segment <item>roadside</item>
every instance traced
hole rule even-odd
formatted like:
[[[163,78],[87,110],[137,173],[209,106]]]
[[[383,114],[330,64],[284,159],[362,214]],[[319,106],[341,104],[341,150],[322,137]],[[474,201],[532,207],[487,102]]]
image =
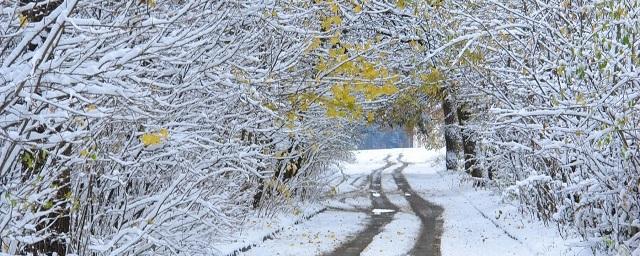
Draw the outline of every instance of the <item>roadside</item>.
[[[418,213],[424,208],[430,208],[426,203],[433,203],[444,210],[440,216],[443,233],[440,237],[440,252],[442,256],[485,255],[590,255],[590,251],[575,247],[580,243],[578,238],[563,239],[556,227],[547,227],[541,222],[520,214],[515,206],[500,201],[500,195],[491,190],[478,190],[466,182],[461,182],[463,176],[457,173],[444,171],[442,158],[443,152],[420,149],[361,150],[356,152],[357,161],[344,166],[345,177],[336,178],[336,196],[323,204],[327,210],[299,224],[286,227],[269,239],[238,255],[325,255],[331,252],[340,252],[341,248],[346,248],[372,225],[371,211],[382,203],[385,207],[395,210],[379,225],[365,239],[369,244],[361,243],[347,255],[403,255],[413,249],[414,255],[424,255],[415,250],[418,241],[434,234],[426,234],[418,229],[429,212]],[[421,196],[425,203],[411,202],[410,196]],[[401,153],[404,164],[397,163]],[[386,160],[396,163],[390,165]]]

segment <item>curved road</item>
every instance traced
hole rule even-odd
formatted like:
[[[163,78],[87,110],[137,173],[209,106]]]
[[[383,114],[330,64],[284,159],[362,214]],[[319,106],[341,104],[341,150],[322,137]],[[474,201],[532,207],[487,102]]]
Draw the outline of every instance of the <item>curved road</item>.
[[[397,160],[403,164],[394,170],[393,175],[394,180],[398,187],[403,192],[413,211],[421,220],[421,227],[419,236],[409,254],[418,256],[440,256],[440,237],[442,233],[442,226],[443,222],[441,218],[443,211],[441,207],[427,201],[418,195],[410,186],[402,172],[409,164],[401,161],[402,155],[400,155]],[[394,164],[388,160],[391,156],[387,156],[384,160],[388,162],[384,167],[374,170],[369,176],[369,183],[370,197],[373,209],[386,209],[393,210],[393,212],[375,214],[369,210],[369,221],[366,228],[349,241],[343,244],[328,255],[333,256],[346,256],[359,255],[372,241],[375,236],[382,232],[384,226],[391,222],[398,208],[390,202],[386,196],[381,184],[382,171],[390,167]]]
[[[393,212],[386,213],[374,214],[369,211],[370,216],[370,220],[366,228],[362,231],[353,239],[343,244],[329,255],[343,256],[354,255],[359,255],[372,241],[375,236],[382,231],[382,228],[390,222],[398,209],[387,198],[381,186],[382,171],[392,166],[394,163],[389,162],[388,157],[384,159],[388,162],[387,163],[384,167],[374,170],[372,172],[369,176],[369,186],[370,194],[369,196],[372,202],[373,209],[386,209],[393,210]]]
[[[421,220],[421,229],[419,237],[409,255],[428,255],[437,256],[441,255],[440,250],[440,238],[442,233],[443,221],[441,217],[444,210],[439,206],[425,200],[416,193],[411,187],[402,173],[402,170],[410,164],[401,161],[402,154],[398,159],[403,165],[394,171],[393,176],[398,188],[402,190],[413,211]]]

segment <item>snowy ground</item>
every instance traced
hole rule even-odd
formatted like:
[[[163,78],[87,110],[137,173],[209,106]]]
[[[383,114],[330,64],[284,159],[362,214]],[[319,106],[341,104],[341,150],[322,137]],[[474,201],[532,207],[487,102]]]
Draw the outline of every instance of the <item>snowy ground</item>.
[[[412,187],[424,198],[443,207],[444,211],[444,232],[442,238],[441,248],[443,256],[471,255],[499,255],[582,255],[589,252],[570,247],[578,243],[577,239],[562,239],[556,227],[545,227],[544,223],[520,214],[514,206],[502,202],[500,196],[493,191],[476,189],[468,182],[461,182],[462,176],[458,174],[445,171],[442,162],[442,154],[434,154],[423,160],[414,156],[406,161],[413,163],[403,172]],[[415,154],[415,150],[408,150],[407,154]]]
[[[238,254],[240,255],[319,255],[329,252],[343,241],[347,240],[352,236],[358,233],[364,225],[363,224],[367,215],[363,213],[351,212],[326,211],[309,220],[298,225],[291,226],[274,236],[274,240],[268,240],[245,253]]]
[[[239,255],[328,255],[342,244],[357,238],[359,233],[365,229],[373,213],[371,198],[380,197],[379,191],[371,191],[369,187],[372,171],[379,170],[382,175],[380,182],[384,196],[399,210],[392,213],[394,218],[380,230],[366,247],[361,251],[361,255],[407,255],[414,245],[420,231],[421,222],[412,210],[406,198],[413,196],[419,196],[444,208],[443,218],[444,222],[440,248],[442,256],[483,255],[588,255],[589,251],[571,247],[579,243],[577,239],[563,239],[555,227],[547,227],[542,223],[520,214],[514,206],[502,202],[498,194],[490,190],[477,190],[467,182],[461,182],[463,176],[455,173],[444,171],[442,151],[429,151],[422,149],[387,149],[355,151],[357,161],[343,164],[345,177],[336,178],[335,187],[337,195],[323,203],[327,210],[295,226],[291,220],[277,222],[276,228],[281,230],[263,243],[259,237],[267,233],[268,227],[263,226],[247,233],[248,239],[240,239],[232,246],[223,246],[226,252],[245,242],[255,243],[254,247]],[[398,160],[401,154],[401,161],[410,163],[402,172],[417,195],[408,195],[399,190],[390,173],[402,165]],[[305,213],[310,214],[321,208],[317,207]]]

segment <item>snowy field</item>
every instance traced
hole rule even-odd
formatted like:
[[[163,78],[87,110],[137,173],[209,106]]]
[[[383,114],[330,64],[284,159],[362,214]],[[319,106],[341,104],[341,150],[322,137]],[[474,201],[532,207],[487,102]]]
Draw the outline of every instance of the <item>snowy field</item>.
[[[229,253],[244,243],[253,244],[252,248],[238,255],[328,255],[342,244],[357,237],[367,224],[372,206],[370,198],[379,197],[379,192],[368,190],[369,176],[373,170],[380,170],[382,191],[391,203],[399,209],[392,218],[362,251],[361,255],[407,255],[414,245],[420,231],[420,220],[412,211],[406,198],[413,195],[401,193],[390,173],[403,164],[397,159],[410,164],[402,171],[413,189],[423,198],[444,208],[444,221],[440,247],[442,256],[484,255],[590,255],[590,250],[577,247],[579,240],[566,233],[563,239],[556,228],[520,214],[515,206],[502,201],[499,194],[491,190],[474,188],[470,183],[464,182],[461,174],[444,171],[443,152],[409,148],[403,149],[369,150],[355,151],[356,161],[343,164],[345,176],[336,178],[335,183],[337,195],[328,199],[320,206],[305,212],[310,214],[325,206],[327,210],[297,224],[291,219],[281,218],[275,223],[268,224],[260,229],[247,231],[244,235],[248,238],[237,240],[232,246],[225,245],[222,251]],[[263,242],[262,237],[269,232],[269,227],[280,230]]]

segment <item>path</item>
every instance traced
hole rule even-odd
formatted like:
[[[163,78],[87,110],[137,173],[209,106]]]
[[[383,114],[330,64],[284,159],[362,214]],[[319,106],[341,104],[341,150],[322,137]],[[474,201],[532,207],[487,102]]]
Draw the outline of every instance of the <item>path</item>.
[[[416,193],[410,186],[402,172],[409,164],[401,161],[402,155],[400,155],[398,161],[402,162],[402,166],[398,168],[394,171],[393,176],[398,188],[402,190],[414,213],[416,213],[420,219],[422,224],[419,238],[414,247],[409,254],[412,255],[430,255],[437,256],[441,255],[440,250],[440,239],[443,229],[442,230],[443,222],[441,218],[444,209],[439,206],[425,200]]]
[[[443,209],[436,205],[428,202],[419,196],[411,187],[408,183],[401,171],[410,164],[402,162],[402,165],[395,169],[393,173],[394,180],[398,187],[403,192],[413,211],[421,220],[420,227],[420,234],[413,248],[409,253],[410,255],[431,256],[440,256],[440,237],[442,233],[442,222],[441,217]],[[389,156],[386,157],[387,165],[379,169],[373,170],[369,177],[370,198],[372,202],[372,210],[369,214],[370,220],[365,229],[359,233],[351,240],[345,243],[328,255],[335,256],[352,256],[360,255],[371,242],[375,236],[381,233],[383,228],[392,221],[395,214],[399,209],[389,201],[381,184],[381,180],[383,171],[394,164],[388,160]],[[380,213],[374,212],[374,210],[392,210],[392,212],[384,212]],[[397,160],[401,162],[401,154]]]
[[[370,213],[370,220],[366,228],[353,239],[342,245],[329,255],[344,256],[359,255],[371,242],[375,236],[381,232],[382,228],[392,220],[397,208],[388,199],[381,185],[382,171],[392,166],[394,164],[388,161],[386,166],[372,171],[372,172],[369,176],[369,187],[370,193],[369,197],[372,202],[373,209],[383,209],[392,210],[392,212]]]
[[[244,256],[313,256],[317,255],[340,256],[346,255],[379,256],[399,256],[412,255],[416,256],[517,255],[539,256],[544,255],[590,255],[590,251],[572,248],[581,241],[579,237],[563,239],[554,227],[546,227],[542,222],[522,216],[518,208],[510,204],[502,203],[500,195],[489,189],[479,191],[459,173],[444,171],[444,152],[419,149],[390,149],[355,152],[357,161],[345,165],[345,171],[331,182],[337,193],[325,203],[327,210],[299,224],[288,227],[266,240],[238,253]],[[395,211],[374,214],[373,209],[387,209]]]

